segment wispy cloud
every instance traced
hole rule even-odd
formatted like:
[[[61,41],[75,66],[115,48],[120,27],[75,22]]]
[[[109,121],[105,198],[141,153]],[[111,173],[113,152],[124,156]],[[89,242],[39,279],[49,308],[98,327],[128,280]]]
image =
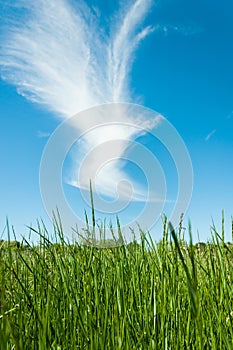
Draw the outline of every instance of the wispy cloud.
[[[2,78],[17,87],[17,92],[32,102],[38,103],[52,112],[59,118],[67,118],[89,107],[111,102],[128,102],[132,101],[129,79],[135,52],[141,41],[156,28],[149,26],[142,28],[142,24],[153,2],[152,0],[141,0],[131,1],[121,8],[111,25],[109,36],[98,24],[99,10],[90,8],[81,0],[76,2],[75,6],[67,0],[38,0],[34,2],[27,0],[23,0],[14,5],[14,20],[4,19],[0,48],[0,62]],[[138,130],[126,130],[124,126],[119,125],[117,130],[114,126],[108,127],[107,133],[105,127],[95,130],[84,138],[81,150],[77,151],[75,164],[80,165],[79,157],[80,153],[85,154],[105,141],[109,138],[115,138],[117,132],[118,138],[123,140],[115,153],[116,158],[121,159],[127,147],[127,141],[134,139],[138,136]],[[117,183],[117,179],[128,177],[116,161],[99,178],[99,188],[106,195],[112,195],[111,187]],[[88,179],[101,160],[101,154],[92,161],[92,169],[87,167],[83,178]],[[84,179],[82,183],[76,180],[77,169],[74,169],[70,182],[76,186],[86,188],[87,184]],[[154,127],[158,120],[148,122],[141,115],[140,124],[146,123],[148,128]],[[134,185],[138,188],[138,192],[134,199],[143,198],[144,192],[139,185]],[[135,117],[127,113],[121,124],[130,121]],[[78,129],[85,129],[86,125],[79,125],[78,123],[74,126]],[[45,137],[43,133],[39,133],[38,137]],[[113,179],[107,182],[107,178]]]
[[[208,141],[209,141],[210,138],[216,133],[216,129],[212,130],[205,138],[206,143]]]
[[[170,33],[175,33],[179,34],[183,36],[192,36],[198,34],[202,32],[202,28],[200,26],[194,25],[184,25],[176,24],[178,25],[164,24],[158,24],[155,28],[158,30],[156,31],[162,32],[165,34],[163,35],[168,35]]]
[[[38,130],[37,135],[38,138],[48,138],[51,134],[49,132],[45,132],[40,130]]]
[[[128,82],[129,74],[133,60],[135,51],[141,40],[143,40],[147,35],[153,31],[153,27],[149,26],[141,30],[138,30],[139,25],[144,19],[149,9],[152,4],[152,0],[136,0],[124,15],[119,14],[120,19],[119,23],[115,23],[115,31],[112,35],[110,44],[108,48],[108,78],[111,88],[113,101],[130,100],[130,94]]]
[[[226,117],[226,119],[232,119],[233,117],[233,111],[231,111]]]

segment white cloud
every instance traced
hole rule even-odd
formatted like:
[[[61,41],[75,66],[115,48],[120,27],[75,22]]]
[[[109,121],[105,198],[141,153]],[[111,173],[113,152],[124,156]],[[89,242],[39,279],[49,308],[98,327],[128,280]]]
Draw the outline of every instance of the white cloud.
[[[109,37],[99,26],[98,19],[100,15],[98,9],[91,9],[82,1],[75,2],[75,7],[67,0],[37,0],[36,3],[28,0],[22,0],[15,13],[19,15],[12,21],[5,20],[3,34],[1,38],[0,64],[3,79],[16,86],[18,93],[24,96],[30,101],[41,104],[60,118],[67,118],[87,108],[104,103],[115,102],[130,102],[132,98],[129,83],[129,75],[134,57],[135,51],[140,43],[154,29],[149,26],[140,28],[152,4],[153,0],[138,0],[131,2],[121,9],[112,24]],[[81,149],[77,151],[75,158],[76,167],[80,165],[79,156],[88,152],[105,141],[118,137],[121,141],[114,155],[120,159],[124,154],[127,147],[127,140],[131,140],[138,136],[138,131],[120,125],[116,127],[103,127],[95,130],[84,138]],[[128,177],[116,161],[115,163],[107,167],[107,172],[102,171],[98,177],[99,190],[108,195],[112,195],[112,189],[119,179]],[[70,182],[74,185],[85,188],[89,182],[89,175],[100,161],[101,157],[87,166],[85,175],[81,184],[75,177],[78,169],[74,169]],[[148,121],[142,116],[140,124],[150,128],[154,127],[158,121]],[[136,189],[135,200],[145,194],[138,184],[134,184]],[[121,120],[123,125],[135,117],[128,114]],[[88,124],[88,119],[85,125],[76,124],[75,127],[80,130],[85,129]],[[45,137],[45,133],[39,132],[38,137]]]
[[[132,182],[127,174],[125,174],[122,168],[123,162],[119,163],[116,159],[121,159],[125,153],[131,141],[140,136],[147,130],[157,127],[162,120],[162,116],[158,114],[154,114],[154,118],[147,120],[146,116],[142,115],[138,117],[130,115],[130,104],[128,110],[126,105],[123,110],[112,111],[118,115],[114,117],[119,121],[119,124],[107,124],[98,128],[93,129],[83,136],[73,152],[73,159],[74,167],[72,173],[76,173],[75,181],[72,177],[68,182],[74,186],[84,189],[89,189],[89,180],[91,179],[97,189],[100,193],[108,195],[112,197],[116,197],[116,187],[119,181],[123,180],[131,183],[134,189],[133,200],[138,201],[147,200],[147,195],[144,189],[137,183]],[[129,188],[122,192],[121,198],[127,199],[130,194]],[[98,116],[94,113],[90,112],[90,119],[98,121]]]

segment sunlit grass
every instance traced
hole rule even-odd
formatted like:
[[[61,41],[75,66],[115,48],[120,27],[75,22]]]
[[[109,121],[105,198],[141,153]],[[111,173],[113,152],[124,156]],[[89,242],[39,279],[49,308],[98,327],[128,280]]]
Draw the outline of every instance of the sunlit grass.
[[[233,290],[232,286],[233,274],[233,245],[224,243],[224,231],[219,235],[214,226],[212,230],[212,241],[205,245],[193,245],[191,240],[187,244],[180,236],[179,228],[176,233],[164,218],[164,226],[163,238],[156,244],[148,234],[140,232],[140,240],[114,248],[101,249],[90,245],[67,243],[58,220],[55,224],[53,240],[51,240],[45,227],[41,224],[36,231],[40,238],[40,244],[32,245],[25,241],[19,245],[8,242],[0,242],[0,349],[114,349],[229,349],[233,350]],[[191,226],[189,230],[191,239]]]

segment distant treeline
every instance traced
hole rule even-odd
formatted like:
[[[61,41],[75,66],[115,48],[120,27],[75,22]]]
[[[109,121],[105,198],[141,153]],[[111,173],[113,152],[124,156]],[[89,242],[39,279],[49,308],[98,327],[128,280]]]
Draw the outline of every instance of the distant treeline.
[[[82,245],[99,248],[116,248],[124,244],[121,244],[123,243],[113,239],[100,240],[92,239],[94,240],[89,239],[89,240],[85,242],[77,243],[76,245]],[[25,242],[0,240],[0,249],[4,250],[9,248],[14,249],[28,250],[37,248],[40,244],[36,245],[25,244]],[[203,251],[210,247],[214,247],[217,245],[214,243],[210,242],[204,243],[206,242],[198,242],[194,244],[190,245],[185,242],[180,242],[180,246],[184,248],[187,247],[194,247],[198,250]],[[128,248],[137,246],[141,246],[140,245],[135,239],[135,241],[125,244]],[[233,243],[229,242],[223,243],[222,243],[224,248],[229,249],[233,249]],[[50,241],[50,245],[51,245],[55,248],[59,249],[63,244],[64,243],[51,243]],[[67,242],[67,245],[74,245],[76,244],[68,244]]]

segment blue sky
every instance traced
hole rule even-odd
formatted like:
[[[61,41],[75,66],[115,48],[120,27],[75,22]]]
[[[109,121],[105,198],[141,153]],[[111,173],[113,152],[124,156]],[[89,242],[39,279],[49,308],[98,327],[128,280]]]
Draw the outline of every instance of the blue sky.
[[[195,236],[198,229],[202,241],[210,237],[209,228],[212,216],[218,228],[221,220],[221,209],[225,210],[227,239],[231,240],[230,223],[232,209],[233,187],[232,183],[233,163],[233,65],[233,23],[232,19],[233,7],[232,1],[215,2],[207,1],[164,1],[149,4],[145,17],[140,20],[138,32],[149,25],[152,29],[140,43],[134,53],[134,61],[127,77],[127,92],[116,97],[123,102],[139,102],[143,105],[160,113],[175,127],[183,139],[189,151],[193,165],[194,179],[193,195],[185,220],[190,216]],[[0,80],[0,112],[1,118],[0,141],[1,148],[0,159],[1,168],[0,177],[0,227],[4,230],[6,215],[18,233],[27,233],[26,225],[35,225],[36,219],[42,217],[47,223],[48,219],[41,200],[39,184],[39,170],[42,153],[49,136],[62,121],[58,111],[41,103],[35,103],[19,94],[11,80],[8,73],[7,79]],[[111,1],[89,1],[88,4],[97,15],[99,24],[106,33],[111,32],[109,23],[113,22],[113,32],[128,9],[124,6]],[[1,63],[4,56],[9,33],[7,17],[15,18],[24,27],[25,19],[23,11],[19,8],[8,7],[16,2],[0,0],[0,9],[4,24],[1,28]],[[169,167],[168,162],[163,162],[168,188],[168,195],[172,196],[176,189],[174,166]],[[77,210],[84,209],[81,200],[74,202],[77,189],[64,183],[66,194]],[[18,82],[29,77],[21,72]],[[66,105],[61,96],[57,96],[62,101],[60,111]],[[73,0],[73,9],[81,2]],[[161,149],[154,152],[160,152],[156,156],[161,159]],[[130,42],[125,41],[125,51]],[[129,8],[135,2],[129,2]],[[41,43],[44,37],[38,37]],[[53,90],[59,95],[59,89]],[[123,219],[127,212],[122,212]],[[2,73],[4,65],[0,64]],[[33,9],[34,15],[38,9]],[[12,68],[11,73],[16,73]]]

